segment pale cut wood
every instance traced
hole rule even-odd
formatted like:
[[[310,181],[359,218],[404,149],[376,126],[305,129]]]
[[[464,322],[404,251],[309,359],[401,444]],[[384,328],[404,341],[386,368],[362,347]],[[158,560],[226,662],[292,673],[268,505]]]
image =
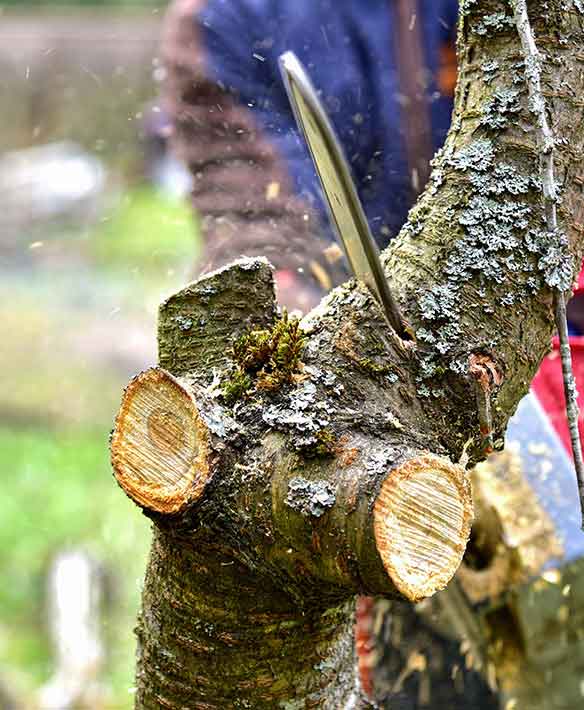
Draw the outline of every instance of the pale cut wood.
[[[374,531],[378,549],[387,573],[401,593],[410,600],[416,601],[429,596],[446,586],[459,566],[469,537],[473,514],[473,507],[469,480],[464,468],[438,456],[427,454],[408,461],[394,470],[383,483],[374,508]]]
[[[483,569],[473,569],[465,563],[458,570],[458,578],[468,598],[475,603],[494,598],[512,586],[522,583],[539,574],[549,560],[563,557],[563,546],[557,535],[552,521],[542,506],[528,481],[518,452],[510,448],[503,452],[497,453],[475,467],[471,478],[477,513],[477,519],[474,532],[475,544],[482,556],[488,563]]]
[[[116,479],[127,495],[142,507],[160,513],[170,514],[180,512],[199,498],[209,477],[208,454],[208,430],[200,417],[194,400],[188,389],[169,373],[159,369],[151,369],[137,376],[127,387],[115,425],[111,446],[112,463]]]

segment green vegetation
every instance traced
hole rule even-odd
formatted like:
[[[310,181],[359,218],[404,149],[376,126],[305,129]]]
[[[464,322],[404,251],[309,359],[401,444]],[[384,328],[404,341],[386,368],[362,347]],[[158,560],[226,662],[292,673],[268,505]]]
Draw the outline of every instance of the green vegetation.
[[[338,440],[333,431],[327,428],[325,428],[315,433],[315,444],[312,445],[303,449],[303,453],[307,456],[321,457],[332,456],[338,453],[339,444]]]
[[[299,374],[300,360],[305,343],[305,335],[301,332],[298,318],[289,318],[285,310],[271,329],[253,330],[241,336],[233,345],[232,357],[237,366],[235,371],[223,385],[223,396],[228,403],[232,403],[246,394],[252,385],[251,375],[255,376],[255,384],[258,389],[274,390],[286,383],[292,382],[295,374]]]
[[[26,692],[45,683],[52,672],[44,614],[45,602],[45,576],[52,558],[59,550],[76,547],[85,549],[104,565],[112,583],[111,606],[102,626],[109,653],[108,673],[116,708],[131,707],[131,698],[128,691],[133,683],[134,645],[131,619],[136,610],[150,536],[147,522],[117,487],[111,475],[108,457],[107,428],[92,432],[74,432],[21,431],[0,428],[0,445],[4,494],[0,530],[0,565],[5,583],[0,587],[0,607],[3,611],[0,627],[1,666],[5,675]],[[11,674],[16,668],[19,672],[15,681]]]
[[[0,589],[0,679],[27,707],[54,670],[45,610],[46,573],[54,556],[65,548],[83,548],[104,567],[110,584],[106,612],[101,627],[107,653],[107,667],[101,678],[110,692],[106,708],[124,710],[133,706],[135,643],[133,633],[150,537],[148,522],[115,484],[109,462],[108,437],[123,389],[131,375],[155,361],[156,307],[162,298],[185,283],[195,264],[197,232],[187,205],[165,197],[143,185],[130,190],[95,229],[73,233],[70,228],[60,233],[47,232],[34,250],[24,246],[22,266],[0,272],[6,295],[0,305],[0,329],[8,334],[0,351],[0,365],[4,374],[0,397],[0,463],[3,485],[3,501],[0,522],[0,566],[4,583]]]
[[[168,270],[180,264],[192,265],[197,233],[192,211],[185,198],[173,198],[165,195],[148,186],[141,186],[125,193],[120,202],[110,213],[103,218],[100,225],[92,236],[91,247],[100,266],[112,269],[128,269],[128,264],[147,272]]]
[[[230,406],[234,404],[241,399],[246,396],[248,392],[252,389],[253,383],[251,377],[245,372],[241,368],[237,368],[230,378],[223,383],[222,388],[222,393],[225,403]]]

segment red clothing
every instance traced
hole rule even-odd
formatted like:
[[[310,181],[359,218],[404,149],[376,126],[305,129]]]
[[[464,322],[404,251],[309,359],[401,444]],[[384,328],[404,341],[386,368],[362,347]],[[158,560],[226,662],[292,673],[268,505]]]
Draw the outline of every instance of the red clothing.
[[[552,351],[544,359],[537,374],[532,383],[532,388],[550,419],[551,423],[567,451],[571,454],[571,443],[566,415],[565,402],[559,344],[559,339],[555,336],[552,341]],[[578,390],[578,404],[580,409],[579,428],[581,439],[584,441],[584,335],[570,337],[573,370]],[[584,268],[580,273],[574,295],[584,292]]]

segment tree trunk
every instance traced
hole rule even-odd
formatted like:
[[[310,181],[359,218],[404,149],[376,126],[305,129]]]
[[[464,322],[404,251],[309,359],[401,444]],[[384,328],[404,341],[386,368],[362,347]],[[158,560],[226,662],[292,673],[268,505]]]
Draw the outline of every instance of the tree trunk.
[[[459,43],[460,72],[453,125],[430,182],[398,238],[383,255],[387,277],[416,338],[405,343],[389,330],[377,303],[362,286],[351,281],[332,292],[300,325],[277,315],[269,266],[261,260],[244,260],[205,277],[172,297],[160,308],[160,368],[141,374],[127,389],[112,440],[112,461],[121,488],[156,522],[155,540],[147,575],[139,633],[138,708],[309,707],[358,707],[364,703],[354,667],[351,600],[356,592],[419,600],[446,586],[459,565],[468,538],[472,508],[464,457],[476,463],[493,445],[501,449],[504,429],[550,344],[554,288],[566,288],[581,257],[582,178],[583,10],[581,3],[531,2],[532,19],[538,45],[544,54],[544,90],[557,136],[556,171],[562,178],[561,233],[545,231],[536,121],[529,105],[520,43],[508,3],[470,0],[462,4]]]
[[[409,425],[392,413],[398,410],[400,391],[388,388],[383,405],[372,394],[379,387],[380,367],[357,352],[355,341],[342,332],[335,343],[310,353],[311,345],[290,320],[275,318],[271,329],[258,329],[275,310],[271,267],[263,260],[243,260],[198,281],[163,304],[160,316],[160,361],[173,370],[153,369],[141,374],[127,387],[112,439],[112,460],[119,484],[155,521],[158,528],[146,582],[140,635],[138,706],[239,707],[274,707],[276,702],[329,708],[353,707],[359,698],[352,638],[352,598],[357,591],[420,599],[445,586],[458,567],[470,529],[472,513],[469,482],[463,467],[424,450],[422,434],[403,436],[421,412],[412,411]],[[238,375],[229,365],[232,339],[249,330],[258,339],[282,329],[281,346],[293,350],[295,337],[301,338],[302,358],[289,382],[271,390],[268,375],[252,372],[250,390],[228,408],[224,403]],[[387,339],[407,358],[407,348],[391,333]],[[227,330],[225,311],[238,313]],[[353,402],[370,402],[357,411]],[[255,355],[249,342],[245,358]],[[280,370],[268,373],[274,381]]]

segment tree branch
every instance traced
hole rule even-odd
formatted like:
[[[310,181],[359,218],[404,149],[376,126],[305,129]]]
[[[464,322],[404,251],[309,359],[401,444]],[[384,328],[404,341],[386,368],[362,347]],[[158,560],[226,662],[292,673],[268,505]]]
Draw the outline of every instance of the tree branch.
[[[557,220],[567,239],[550,240],[539,168],[539,130],[525,90],[521,43],[506,1],[486,0],[463,3],[459,35],[460,70],[453,124],[444,149],[436,159],[431,182],[402,231],[383,257],[393,292],[416,333],[416,347],[408,347],[390,330],[376,301],[352,281],[333,291],[301,324],[301,331],[278,318],[266,262],[245,260],[197,282],[172,297],[161,309],[159,332],[161,370],[150,371],[130,385],[111,440],[115,474],[122,487],[156,523],[156,536],[145,588],[139,636],[138,707],[273,707],[287,702],[335,709],[360,702],[351,639],[352,612],[344,605],[357,591],[418,599],[446,585],[461,560],[472,514],[466,471],[457,463],[468,446],[472,463],[485,456],[485,431],[492,423],[493,448],[501,448],[506,425],[548,349],[553,326],[553,287],[582,257],[584,138],[581,116],[584,87],[582,16],[558,0],[533,2],[539,41],[548,54],[540,79],[563,142],[556,147],[556,171],[563,179],[564,200],[557,207]],[[477,381],[483,392],[477,409]],[[335,618],[336,635],[326,620]]]
[[[541,82],[541,57],[536,45],[528,14],[526,0],[512,0],[516,24],[523,50],[525,65],[525,79],[528,87],[531,110],[536,117],[539,130],[540,170],[547,229],[552,239],[565,238],[562,234],[558,234],[557,204],[559,197],[559,190],[555,176],[554,150],[555,139],[548,121],[546,105]],[[560,349],[566,407],[573,456],[578,484],[582,517],[582,528],[584,531],[584,462],[578,425],[579,413],[576,385],[573,373],[571,354],[568,336],[566,305],[566,292],[571,286],[572,279],[568,280],[567,275],[557,283],[555,279],[548,285],[554,289],[554,318],[560,341]]]

